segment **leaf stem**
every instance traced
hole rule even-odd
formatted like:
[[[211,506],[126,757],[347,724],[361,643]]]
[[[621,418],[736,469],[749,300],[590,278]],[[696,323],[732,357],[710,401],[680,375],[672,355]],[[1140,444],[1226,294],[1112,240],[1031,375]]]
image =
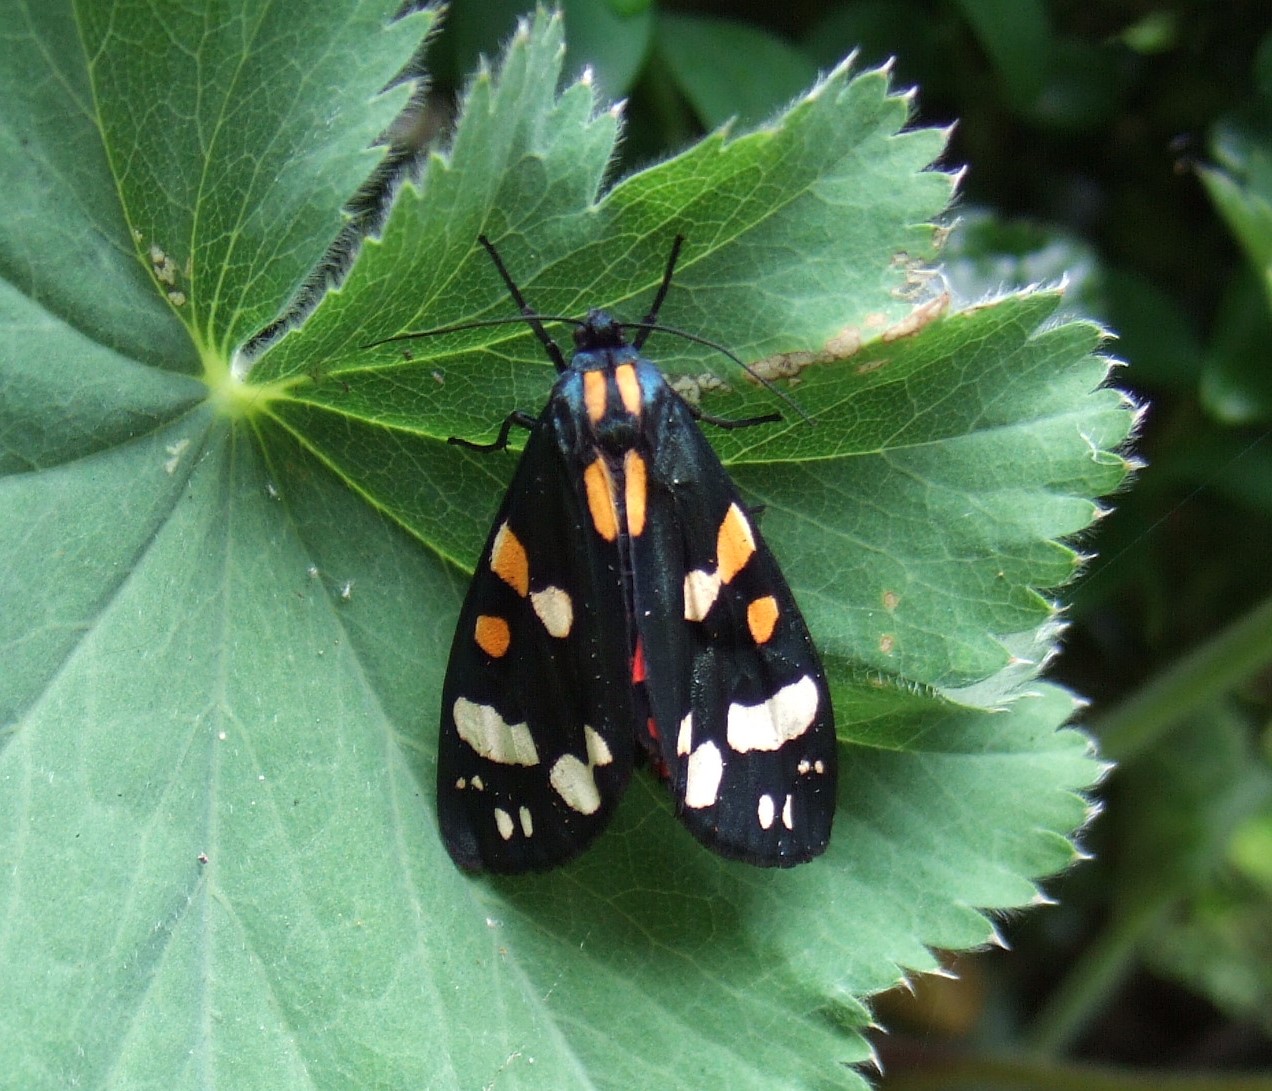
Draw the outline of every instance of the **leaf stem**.
[[[1242,617],[1170,666],[1111,712],[1097,718],[1089,727],[1099,740],[1104,754],[1115,761],[1126,761],[1155,741],[1177,722],[1272,662],[1272,597],[1268,598]]]

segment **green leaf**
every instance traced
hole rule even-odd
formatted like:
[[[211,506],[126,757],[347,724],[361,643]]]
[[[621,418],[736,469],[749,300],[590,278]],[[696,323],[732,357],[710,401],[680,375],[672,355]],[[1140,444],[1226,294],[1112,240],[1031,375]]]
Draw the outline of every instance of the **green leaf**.
[[[393,3],[222,10],[214,21],[127,3],[29,9],[5,0],[0,105],[4,358],[0,362],[0,561],[9,583],[0,604],[0,905],[0,1067],[17,1086],[249,1085],[292,1086],[816,1086],[862,1083],[840,1065],[866,1059],[864,997],[936,962],[928,949],[975,946],[994,934],[978,909],[1028,904],[1038,877],[1068,865],[1097,766],[1082,735],[1059,729],[1074,702],[1035,677],[1056,622],[1043,590],[1070,578],[1077,560],[1066,545],[1121,479],[1130,412],[1110,390],[1093,325],[1054,321],[1055,294],[1024,294],[944,317],[926,265],[949,178],[922,169],[942,152],[938,134],[904,131],[908,110],[879,74],[837,70],[765,129],[707,141],[606,189],[618,120],[583,82],[556,91],[563,32],[545,15],[515,33],[500,70],[474,77],[453,142],[430,157],[338,290],[322,296],[305,323],[233,357],[305,284],[369,169],[365,155],[410,92],[379,93],[412,65],[430,13],[391,23]],[[734,348],[816,419],[713,436],[763,520],[827,657],[845,750],[840,817],[826,858],[786,873],[718,861],[682,832],[661,786],[639,776],[610,831],[578,862],[551,874],[499,881],[461,877],[438,842],[432,801],[437,694],[463,584],[514,460],[450,447],[447,436],[489,437],[509,408],[541,406],[553,375],[528,331],[504,325],[369,351],[368,340],[512,310],[474,238],[489,233],[537,307],[571,315],[595,304],[641,315],[678,230],[689,238],[666,321]],[[774,396],[733,371],[712,391],[715,353],[660,334],[647,349],[724,416],[771,409]]]
[[[1178,12],[1151,12],[1129,25],[1118,35],[1118,39],[1135,52],[1146,55],[1166,53],[1178,46],[1181,33],[1181,22]]]
[[[1022,290],[1037,284],[1064,284],[1064,309],[1097,318],[1117,331],[1117,352],[1129,367],[1128,380],[1137,389],[1181,391],[1192,394],[1205,378],[1206,354],[1194,322],[1182,312],[1173,298],[1140,274],[1104,263],[1093,248],[1054,226],[1019,220],[1005,221],[983,210],[963,209],[943,254],[944,275],[955,300],[976,301],[1007,290]],[[1241,346],[1235,321],[1229,328],[1231,340],[1211,351],[1217,372],[1223,372]],[[1220,382],[1215,383],[1216,400],[1225,393]]]
[[[571,32],[563,71],[576,77],[585,64],[592,68],[601,97],[616,99],[627,94],[645,62],[653,38],[654,14],[649,0],[563,0],[559,5]],[[446,59],[454,65],[453,82],[459,85],[463,76],[475,66],[480,55],[494,56],[518,16],[534,12],[533,0],[455,0],[447,6],[442,48],[450,54]]]
[[[958,4],[999,73],[1009,98],[1019,111],[1030,107],[1041,91],[1049,66],[1052,34],[1046,5],[1040,0],[958,0]]]
[[[1214,320],[1214,328],[1199,387],[1203,403],[1214,418],[1223,423],[1240,425],[1269,419],[1272,415],[1272,371],[1266,364],[1272,352],[1272,312],[1264,282],[1242,267],[1229,285]]]
[[[1230,285],[1216,324],[1216,331],[1200,390],[1207,406],[1219,420],[1238,424],[1266,419],[1272,408],[1272,382],[1268,374],[1266,349],[1272,327],[1272,144],[1266,137],[1266,124],[1272,113],[1265,103],[1242,118],[1233,117],[1217,127],[1213,139],[1214,152],[1222,167],[1200,169],[1200,176],[1218,210],[1246,256],[1253,277],[1236,277]]]
[[[1005,220],[987,209],[963,207],[941,254],[944,279],[956,301],[976,302],[1009,291],[1022,291],[1038,285],[1063,285],[1066,308],[1093,317],[1105,318],[1105,271],[1094,248],[1073,235],[1051,225],[1019,219]]]
[[[769,34],[745,24],[710,17],[662,13],[657,24],[657,48],[668,69],[704,127],[720,126],[734,117],[747,124],[764,120],[812,83],[817,72],[813,61],[794,47]]]
[[[1199,174],[1217,208],[1263,284],[1268,304],[1272,307],[1272,145],[1264,133],[1235,122],[1217,128],[1213,141],[1215,154],[1225,169],[1199,168]],[[1268,111],[1264,110],[1262,119],[1265,123]]]
[[[1258,873],[1241,875],[1238,838],[1267,830],[1272,819],[1272,774],[1265,756],[1254,750],[1245,718],[1217,702],[1184,720],[1160,743],[1128,765],[1121,775],[1124,858],[1118,874],[1117,905],[1122,913],[1133,913],[1145,906],[1163,905],[1171,911],[1158,913],[1140,943],[1144,956],[1156,971],[1187,983],[1239,1018],[1267,1021],[1272,986],[1265,955],[1271,920],[1267,889],[1252,884]]]
[[[1272,31],[1264,34],[1255,53],[1252,72],[1258,95],[1263,99],[1272,100]]]
[[[955,71],[949,63],[948,54],[956,32],[951,26],[957,16],[919,0],[854,0],[849,4],[828,5],[806,29],[801,38],[800,46],[819,65],[831,67],[846,53],[852,52],[860,63],[870,66],[888,65],[897,86],[922,85],[926,99],[950,94]]]

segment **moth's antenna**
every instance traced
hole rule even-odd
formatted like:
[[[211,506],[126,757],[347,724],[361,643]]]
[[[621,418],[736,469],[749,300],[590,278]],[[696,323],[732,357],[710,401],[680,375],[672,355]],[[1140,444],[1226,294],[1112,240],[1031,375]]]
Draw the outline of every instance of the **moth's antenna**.
[[[673,275],[685,239],[682,234],[676,234],[661,282],[647,315],[638,323],[621,323],[621,327],[639,330],[631,344],[639,351],[652,331],[665,332],[716,350],[734,362],[758,383],[772,394],[786,403],[804,420],[811,425],[814,419],[789,395],[761,376],[734,353],[719,343],[674,327],[658,324],[657,317],[670,288]]]
[[[523,320],[529,324],[551,359],[559,374],[568,370],[568,364],[559,347],[543,327],[540,316],[527,302],[513,280],[494,246],[483,233],[478,238],[479,243],[485,248],[519,309]]]
[[[662,280],[647,315],[638,325],[640,330],[633,342],[633,347],[639,351],[650,333],[656,326],[658,314],[669,290],[675,268],[684,240],[683,234],[676,234],[667,263]]]
[[[525,316],[519,315],[477,320],[472,320],[427,330],[394,335],[363,344],[358,347],[367,349],[390,343],[438,336],[470,329],[513,324],[524,325],[527,320]],[[548,321],[565,323],[580,326],[584,324],[582,320],[570,316],[548,315],[536,315],[537,319],[544,322]]]
[[[630,323],[620,324],[626,328],[633,328],[638,325],[642,328],[642,333],[657,331],[667,333],[713,349],[725,356],[735,363],[753,379],[770,393],[784,402],[809,425],[815,425],[815,420],[789,394],[777,387],[768,379],[760,375],[737,355],[722,344],[680,329],[645,320],[638,324]],[[639,346],[645,338],[639,335],[632,343]]]
[[[497,250],[484,234],[477,238],[490,257],[520,312],[519,316],[509,316],[463,322],[424,331],[394,335],[364,344],[361,348],[373,348],[384,344],[437,336],[469,329],[524,323],[528,323],[548,354],[558,372],[567,371],[569,366],[559,347],[543,326],[543,322],[560,322],[580,327],[587,325],[584,320],[568,316],[539,314],[531,307],[512,278]],[[774,396],[784,402],[808,424],[815,424],[814,419],[787,393],[759,374],[736,354],[720,343],[678,328],[658,323],[657,317],[667,296],[685,239],[682,234],[676,234],[657,292],[646,315],[640,322],[618,323],[619,328],[638,331],[631,344],[639,352],[651,333],[657,330],[715,350],[732,361]]]

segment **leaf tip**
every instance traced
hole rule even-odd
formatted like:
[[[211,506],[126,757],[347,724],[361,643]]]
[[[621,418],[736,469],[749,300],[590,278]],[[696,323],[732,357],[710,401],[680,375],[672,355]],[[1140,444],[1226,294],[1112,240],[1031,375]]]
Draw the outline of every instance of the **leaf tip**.
[[[860,1063],[872,1067],[881,1077],[884,1073],[882,1061],[875,1047],[872,1042],[869,1046],[869,1052],[866,1058]],[[883,1032],[887,1029],[877,1024],[872,1024],[872,1029],[876,1029]]]
[[[854,49],[833,67],[821,81],[820,79],[807,94],[806,99],[811,100],[820,95],[825,87],[833,83],[846,78],[854,68],[859,55],[859,50]]]

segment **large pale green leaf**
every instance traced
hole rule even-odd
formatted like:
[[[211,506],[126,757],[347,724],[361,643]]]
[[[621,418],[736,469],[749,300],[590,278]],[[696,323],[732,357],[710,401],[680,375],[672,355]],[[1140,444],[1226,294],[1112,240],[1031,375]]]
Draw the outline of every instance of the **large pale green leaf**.
[[[133,3],[28,6],[3,0],[0,60],[0,323],[0,559],[7,582],[0,609],[0,1070],[17,1086],[842,1087],[865,1056],[863,999],[948,949],[991,940],[985,908],[1028,904],[1037,878],[1067,865],[1096,765],[1081,735],[1059,730],[1073,701],[1035,678],[1056,619],[1042,590],[1071,577],[1077,557],[1066,545],[1120,480],[1130,413],[1107,389],[1093,326],[1053,322],[1055,295],[1021,295],[941,319],[925,270],[949,178],[922,169],[942,151],[938,134],[905,131],[906,105],[878,74],[837,70],[769,127],[707,141],[606,189],[618,120],[579,82],[557,93],[562,27],[543,15],[514,35],[502,66],[472,82],[452,145],[429,159],[339,289],[264,350],[231,355],[305,286],[372,165],[367,153],[408,92],[381,93],[412,60],[432,16],[392,21],[393,3],[157,9]],[[438,689],[459,597],[514,457],[449,447],[447,436],[489,437],[509,409],[541,406],[553,372],[520,326],[480,328],[395,349],[359,347],[384,335],[511,312],[501,285],[473,240],[490,234],[538,308],[573,315],[594,304],[643,315],[676,232],[689,240],[664,319],[729,346],[775,380],[813,419],[711,436],[755,504],[827,657],[843,742],[843,785],[835,836],[824,859],[786,873],[718,861],[680,830],[661,787],[641,775],[596,848],[556,873],[500,882],[459,876],[436,838],[432,791]],[[659,334],[646,347],[676,377],[725,379],[704,404],[722,416],[770,411],[775,399],[703,347]]]

